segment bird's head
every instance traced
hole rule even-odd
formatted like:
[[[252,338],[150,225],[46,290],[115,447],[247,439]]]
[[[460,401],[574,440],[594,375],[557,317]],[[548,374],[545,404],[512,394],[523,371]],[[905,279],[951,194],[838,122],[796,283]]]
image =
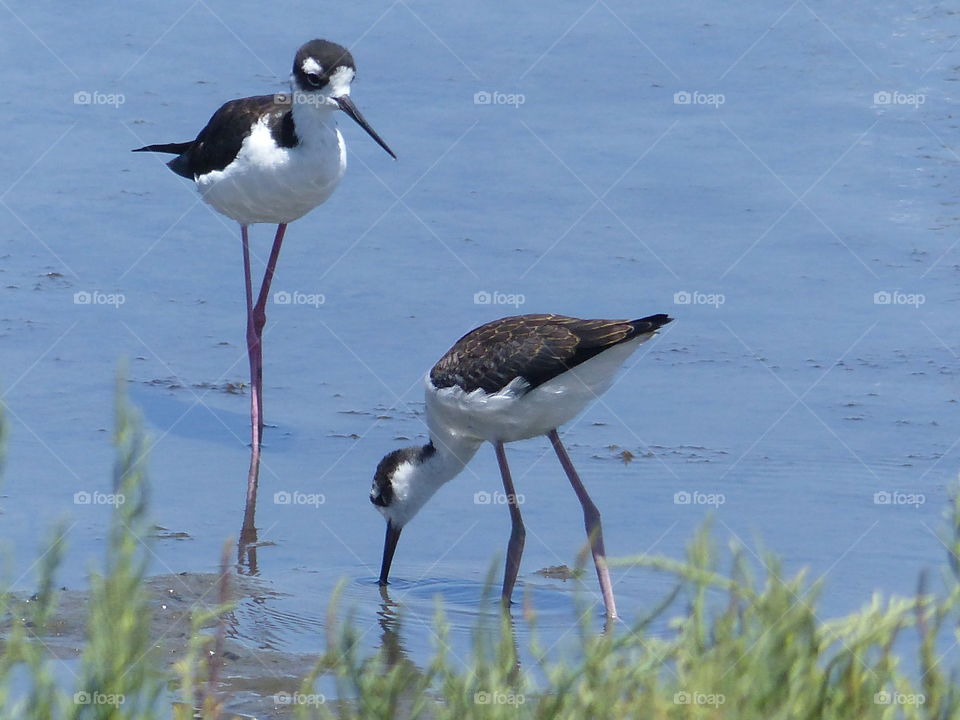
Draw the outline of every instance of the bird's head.
[[[351,85],[356,75],[356,67],[351,53],[343,46],[326,40],[314,39],[300,47],[294,60],[291,79],[294,103],[344,112],[359,125],[389,154],[396,159],[396,155],[372,128],[350,98]]]
[[[370,500],[386,520],[387,525],[380,579],[380,585],[386,584],[392,560],[402,529],[417,513],[443,483],[446,479],[432,473],[430,460],[436,456],[435,446],[431,443],[424,446],[399,449],[387,454],[378,464],[370,493]]]

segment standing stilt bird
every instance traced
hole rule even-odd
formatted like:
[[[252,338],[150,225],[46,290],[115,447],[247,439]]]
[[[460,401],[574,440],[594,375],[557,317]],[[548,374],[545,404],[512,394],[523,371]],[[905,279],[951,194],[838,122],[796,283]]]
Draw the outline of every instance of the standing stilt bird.
[[[266,318],[266,305],[286,226],[326,201],[337,187],[346,169],[346,147],[336,124],[335,113],[341,110],[357,123],[394,159],[396,155],[370,126],[349,97],[356,66],[349,50],[335,43],[318,39],[306,43],[296,52],[290,83],[292,92],[231,100],[219,108],[193,142],[148,145],[134,152],[158,152],[178,155],[167,164],[175,173],[194,181],[204,200],[222,214],[239,222],[241,230],[247,313],[246,340],[250,366],[252,446],[251,471],[248,480],[248,502],[255,493],[263,426],[262,383],[262,333]],[[255,223],[277,224],[276,234],[256,300],[251,281],[248,226]]]
[[[518,573],[525,532],[504,448],[504,444],[546,434],[583,508],[585,524],[608,618],[616,617],[616,606],[605,556],[600,515],[583,485],[556,430],[570,420],[609,388],[618,369],[640,345],[673,319],[662,313],[635,320],[592,320],[553,315],[525,315],[508,317],[485,324],[459,339],[425,377],[426,415],[431,441],[424,446],[399,449],[385,456],[376,469],[370,499],[388,521],[379,584],[387,584],[391,564],[402,529],[441,486],[461,472],[485,440],[494,445],[512,522],[501,599],[508,605]]]

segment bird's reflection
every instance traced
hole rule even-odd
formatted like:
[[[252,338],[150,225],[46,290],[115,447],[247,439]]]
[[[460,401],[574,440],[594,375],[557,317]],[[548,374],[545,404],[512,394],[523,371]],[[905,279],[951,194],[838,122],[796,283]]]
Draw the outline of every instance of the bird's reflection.
[[[237,564],[238,574],[244,575],[255,576],[259,575],[257,556],[258,545],[257,540],[256,528],[253,528],[251,538],[248,542],[242,542],[238,543],[238,553]]]
[[[387,586],[379,586],[381,601],[377,614],[377,621],[381,629],[381,648],[384,659],[391,669],[403,663],[416,667],[410,659],[407,651],[403,644],[401,632],[401,616],[399,611],[400,605],[391,599]]]
[[[502,624],[501,628],[503,633],[508,633],[513,653],[513,664],[509,675],[508,680],[511,685],[518,686],[521,681],[521,673],[522,669],[521,664],[516,629],[516,622],[511,611],[509,606],[502,606],[501,618]],[[524,614],[525,618],[532,618],[527,596],[524,600]]]
[[[404,644],[402,629],[403,604],[391,598],[388,586],[378,585],[381,601],[377,613],[377,621],[381,629],[381,638],[380,649],[390,669],[403,664],[418,674],[423,674],[423,670],[412,661]],[[496,632],[484,619],[494,617],[498,618],[500,623],[501,642],[508,636],[512,651],[512,667],[508,677],[511,684],[518,684],[521,679],[520,674],[522,670],[520,659],[516,628],[516,621],[509,609],[497,603],[497,608],[501,611],[493,615],[482,610],[479,614],[480,630],[486,632]],[[496,646],[492,645],[491,659],[497,656]],[[433,625],[426,625],[433,633]]]
[[[250,472],[253,477],[253,483],[249,484],[245,504],[243,521],[237,546],[238,556],[238,573],[254,576],[259,574],[257,560],[258,536],[255,519],[258,489],[259,460],[252,451]]]

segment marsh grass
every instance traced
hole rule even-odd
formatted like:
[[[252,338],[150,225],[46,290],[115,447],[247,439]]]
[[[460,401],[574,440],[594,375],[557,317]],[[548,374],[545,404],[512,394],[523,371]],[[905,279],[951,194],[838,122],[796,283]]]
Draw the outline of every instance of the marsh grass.
[[[476,629],[467,666],[448,657],[448,625],[439,604],[435,616],[436,653],[422,669],[385,647],[374,653],[362,651],[358,626],[349,614],[341,620],[337,595],[330,601],[325,646],[314,668],[304,675],[298,696],[277,711],[296,718],[465,720],[498,718],[816,720],[960,719],[957,666],[939,652],[957,643],[960,596],[960,500],[954,498],[948,510],[944,542],[948,559],[936,594],[922,575],[913,597],[886,597],[876,592],[857,613],[835,619],[821,619],[816,608],[822,584],[809,581],[804,572],[786,575],[775,555],[762,557],[763,574],[756,575],[739,546],[720,554],[706,526],[691,539],[684,560],[647,556],[622,559],[620,563],[667,574],[675,580],[674,591],[637,624],[604,632],[592,626],[594,607],[580,606],[574,661],[555,658],[537,640],[535,610],[525,606],[522,615],[533,631],[525,656],[534,658],[532,667],[521,667],[510,618],[503,617],[498,634]],[[76,668],[76,687],[65,688],[43,639],[58,608],[57,574],[65,543],[62,527],[54,530],[37,565],[37,592],[28,599],[8,591],[0,592],[0,616],[8,629],[0,647],[0,717],[24,719],[223,718],[231,702],[219,687],[230,568],[224,555],[218,607],[193,614],[191,640],[182,658],[171,666],[156,652],[150,632],[150,603],[144,584],[150,554],[143,436],[138,421],[118,392],[114,491],[125,496],[112,515],[103,569],[91,573],[85,644]],[[684,610],[670,620],[670,633],[648,631],[679,606]],[[315,690],[323,677],[336,687],[336,697],[325,698]],[[915,647],[916,657],[898,655],[898,646]],[[898,642],[910,632],[914,642]]]

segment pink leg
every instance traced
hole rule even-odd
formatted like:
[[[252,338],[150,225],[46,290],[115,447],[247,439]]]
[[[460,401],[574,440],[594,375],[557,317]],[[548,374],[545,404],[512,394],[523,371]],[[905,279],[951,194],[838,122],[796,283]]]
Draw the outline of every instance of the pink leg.
[[[249,248],[248,227],[241,224],[247,317],[246,335],[251,382],[251,452],[244,520],[241,536],[241,544],[254,541],[256,534],[254,522],[263,429],[262,366],[262,333],[266,319],[265,308],[285,230],[287,224],[279,224],[256,304],[253,303],[253,297]]]
[[[245,282],[247,321],[246,337],[251,380],[251,459],[249,468],[244,527],[241,535],[249,535],[253,530],[252,508],[255,508],[259,473],[261,418],[259,384],[257,373],[259,345],[254,325],[253,304],[248,232],[248,225],[241,225]],[[241,537],[241,543],[246,539]]]
[[[252,309],[252,324],[255,337],[254,341],[256,350],[255,363],[255,372],[251,366],[252,380],[257,393],[258,415],[257,422],[258,438],[262,440],[263,426],[262,371],[262,333],[266,320],[265,306],[269,297],[269,293],[287,224],[279,224],[268,261],[256,304]]]
[[[516,499],[516,494],[507,461],[504,446],[501,441],[494,444],[510,512],[512,527],[507,553],[502,593],[502,601],[505,607],[509,607],[513,589],[517,578],[525,540],[525,529]]]
[[[597,508],[589,496],[560,439],[556,428],[547,434],[564,470],[583,508],[585,525],[592,552],[598,578],[605,605],[606,613],[608,618],[616,618],[617,614],[611,580],[605,557],[600,514]]]

